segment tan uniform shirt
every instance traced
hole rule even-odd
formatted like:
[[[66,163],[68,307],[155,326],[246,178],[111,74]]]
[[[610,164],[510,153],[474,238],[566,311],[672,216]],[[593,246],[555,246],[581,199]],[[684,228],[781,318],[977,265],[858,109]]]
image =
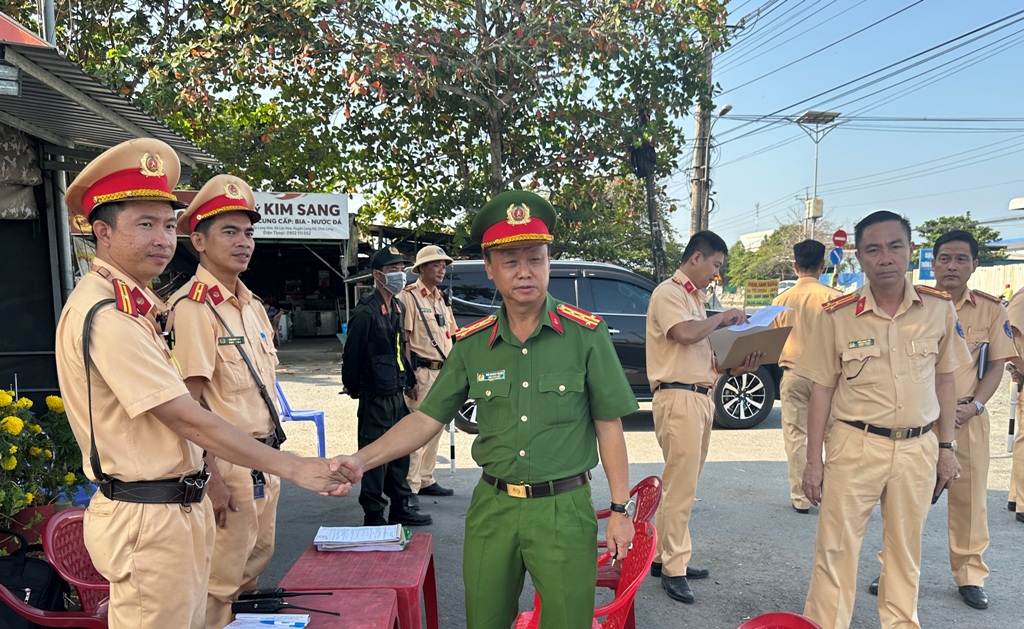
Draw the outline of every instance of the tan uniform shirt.
[[[451,308],[445,304],[440,287],[435,287],[433,293],[429,292],[420,279],[397,295],[404,308],[404,324],[411,351],[425,360],[442,360],[442,357],[433,346],[423,323],[425,318],[434,339],[446,358],[451,352],[456,326]],[[447,326],[439,325],[436,315],[443,315]]]
[[[815,278],[803,277],[798,279],[795,285],[775,298],[771,304],[785,306],[792,309],[783,312],[777,316],[772,325],[777,328],[792,326],[791,331],[781,354],[779,365],[786,368],[792,368],[796,360],[803,354],[806,338],[810,333],[815,319],[823,313],[822,304],[841,295],[839,291],[823,285]]]
[[[705,297],[702,291],[698,290],[683,272],[676,270],[672,277],[660,284],[653,292],[649,303],[646,327],[646,355],[650,387],[654,392],[661,383],[673,382],[713,387],[718,377],[714,355],[710,340],[706,338],[692,345],[682,345],[667,338],[668,331],[677,324],[685,321],[706,320]]]
[[[203,399],[210,410],[252,436],[263,438],[273,433],[274,424],[256,383],[235,343],[242,339],[240,347],[245,351],[276,405],[275,382],[275,368],[278,362],[276,350],[273,345],[273,329],[262,305],[242,282],[238,282],[235,295],[219,285],[217,279],[200,264],[195,276],[171,297],[175,312],[175,354],[183,378],[202,377],[210,384],[203,389]],[[206,286],[205,304],[189,298],[197,280]],[[212,312],[211,304],[230,329],[230,334]]]
[[[911,428],[925,425],[939,418],[939,407],[934,381],[936,373],[951,373],[971,360],[954,309],[949,300],[916,291],[914,286],[907,281],[903,301],[893,318],[877,307],[869,286],[847,296],[851,301],[818,318],[808,340],[805,353],[794,367],[795,373],[823,386],[835,389],[831,414],[838,419],[855,420],[885,428]]]
[[[1016,329],[1020,336],[1015,339],[1015,345],[1019,355],[1024,355],[1024,288],[1014,294],[1007,308],[1007,314],[1012,329]]]
[[[89,459],[90,445],[89,407],[81,342],[85,317],[95,303],[116,296],[111,279],[121,279],[131,290],[136,305],[153,307],[147,315],[132,316],[107,305],[100,309],[92,321],[90,348],[93,429],[103,473],[126,482],[180,478],[194,473],[202,467],[202,449],[173,432],[148,411],[188,393],[164,341],[151,317],[167,307],[155,294],[97,258],[93,267],[103,270],[88,272],[73,291],[64,307],[56,332],[56,357],[59,381],[70,423],[83,454],[83,467],[89,477],[96,482]],[[99,273],[109,273],[108,279]]]
[[[1011,358],[1016,355],[1012,333],[1006,312],[999,299],[976,291],[966,290],[956,308],[958,319],[963,330],[971,356],[971,361],[959,367],[955,373],[956,393],[958,401],[973,400],[979,382],[978,373],[978,362],[982,344],[989,343],[986,361]]]

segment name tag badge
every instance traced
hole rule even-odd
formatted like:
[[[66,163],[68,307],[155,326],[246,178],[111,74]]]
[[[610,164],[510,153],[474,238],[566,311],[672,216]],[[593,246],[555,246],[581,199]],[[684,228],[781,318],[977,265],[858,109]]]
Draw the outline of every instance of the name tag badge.
[[[503,380],[505,379],[505,370],[491,372],[479,373],[476,374],[476,382],[489,382]]]
[[[218,337],[218,345],[222,346],[235,345],[241,345],[245,343],[245,336],[230,336],[226,337]]]
[[[848,348],[852,349],[872,346],[875,344],[875,340],[873,339],[864,339],[853,341],[848,343]]]
[[[253,486],[253,491],[254,499],[261,499],[265,497],[265,485],[259,484]]]

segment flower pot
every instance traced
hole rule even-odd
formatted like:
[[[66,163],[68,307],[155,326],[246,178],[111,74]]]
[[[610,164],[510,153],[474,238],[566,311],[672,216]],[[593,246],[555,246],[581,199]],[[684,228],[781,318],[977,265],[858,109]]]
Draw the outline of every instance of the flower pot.
[[[21,534],[30,545],[42,543],[42,537],[47,521],[54,515],[58,508],[56,504],[27,507],[15,514],[13,518],[14,522],[7,527]],[[9,553],[17,549],[19,541],[11,536],[0,534],[0,549]]]

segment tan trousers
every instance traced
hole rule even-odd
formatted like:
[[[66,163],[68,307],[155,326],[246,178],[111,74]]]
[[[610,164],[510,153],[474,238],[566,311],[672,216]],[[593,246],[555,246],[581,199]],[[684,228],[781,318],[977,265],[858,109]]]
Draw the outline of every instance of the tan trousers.
[[[802,489],[802,482],[806,459],[808,409],[813,381],[796,375],[788,369],[783,372],[780,389],[782,412],[782,431],[787,458],[791,500],[794,507],[801,509],[809,508],[810,504]]]
[[[883,525],[882,565],[878,596],[878,608],[882,629],[919,629],[917,606],[921,559],[921,540],[935,482],[938,447],[934,431],[917,438],[897,441],[863,432],[837,421],[830,432],[827,440],[822,502],[819,514],[813,566],[804,614],[826,629],[849,629],[853,612],[859,554],[873,506],[880,500]]]
[[[696,493],[696,486],[708,452],[711,435],[714,406],[711,396],[685,390],[667,389],[654,392],[653,413],[656,437],[662,450],[665,463],[663,474],[663,497],[657,513],[655,526],[659,533],[657,556],[662,565],[663,576],[684,576],[692,554],[692,545],[688,524]]]
[[[1008,501],[1016,503],[1016,513],[1024,513],[1024,475],[1024,425],[1024,392],[1019,396],[1016,408],[1016,416],[1014,438],[1012,449],[1012,465]]]
[[[209,550],[214,542],[212,506],[209,500],[194,504],[187,510],[179,504],[140,504],[111,501],[97,491],[86,512],[84,526],[85,544],[97,570],[110,581],[109,629],[171,628],[200,629],[204,626],[207,588],[210,566]]]
[[[961,475],[948,490],[948,533],[950,562],[953,578],[958,586],[974,585],[982,587],[990,571],[981,557],[989,544],[989,534],[987,520],[987,485],[990,457],[990,423],[987,409],[982,415],[972,418],[962,427],[954,431],[957,444],[956,456],[961,466]]]
[[[415,495],[421,488],[436,484],[433,475],[436,463],[437,452],[441,435],[445,432],[441,430],[425,445],[411,453],[407,480],[411,490]],[[437,377],[439,371],[420,367],[415,371],[418,388],[418,400],[413,400],[406,395],[405,400],[410,411],[416,410],[429,391]]]
[[[256,588],[258,580],[274,554],[277,507],[280,494],[280,478],[265,473],[264,498],[254,499],[253,480],[249,469],[218,459],[217,465],[240,511],[235,512],[228,510],[226,527],[218,528],[214,520],[215,538],[206,607],[206,629],[221,629],[233,620],[230,606],[240,592]]]

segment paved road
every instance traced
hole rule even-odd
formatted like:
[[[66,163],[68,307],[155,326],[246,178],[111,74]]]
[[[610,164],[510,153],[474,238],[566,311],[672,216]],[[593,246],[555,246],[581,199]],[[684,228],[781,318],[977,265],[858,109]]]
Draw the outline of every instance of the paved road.
[[[776,610],[801,611],[812,561],[816,515],[799,515],[789,507],[778,405],[763,425],[748,431],[715,430],[691,523],[695,546],[694,564],[711,569],[711,579],[692,582],[698,602],[684,606],[667,598],[656,579],[647,578],[637,595],[637,626],[734,629],[750,616]],[[933,507],[924,538],[924,561],[919,614],[925,629],[1024,627],[1017,601],[1024,600],[1024,574],[1022,552],[1024,529],[1006,510],[1005,410],[1005,391],[993,403],[993,473],[990,478],[989,504],[992,544],[985,557],[992,571],[987,587],[992,603],[985,612],[963,606],[949,575],[946,536],[946,499]],[[465,627],[461,571],[462,531],[470,493],[480,474],[468,456],[469,435],[458,434],[455,476],[449,475],[447,459],[439,465],[439,481],[456,489],[455,497],[423,500],[424,510],[434,517],[434,525],[421,529],[434,535],[442,628]],[[285,350],[279,377],[294,407],[328,409],[328,453],[351,451],[354,429],[354,404],[338,394],[337,352],[329,346],[308,353],[312,346],[301,345]],[[286,484],[282,496],[275,556],[261,584],[276,584],[310,541],[319,525],[359,525],[363,514],[354,498],[327,500]],[[882,527],[876,508],[863,548],[853,629],[878,627],[876,601],[865,589],[878,570],[876,558]],[[649,410],[625,418],[633,481],[661,472],[660,454],[654,441]],[[289,448],[302,452],[313,447],[305,427],[289,427]],[[607,485],[600,467],[595,471],[594,500],[601,507],[608,502]],[[532,607],[532,590],[528,584],[520,605],[524,609]],[[446,437],[441,451],[447,455]]]

